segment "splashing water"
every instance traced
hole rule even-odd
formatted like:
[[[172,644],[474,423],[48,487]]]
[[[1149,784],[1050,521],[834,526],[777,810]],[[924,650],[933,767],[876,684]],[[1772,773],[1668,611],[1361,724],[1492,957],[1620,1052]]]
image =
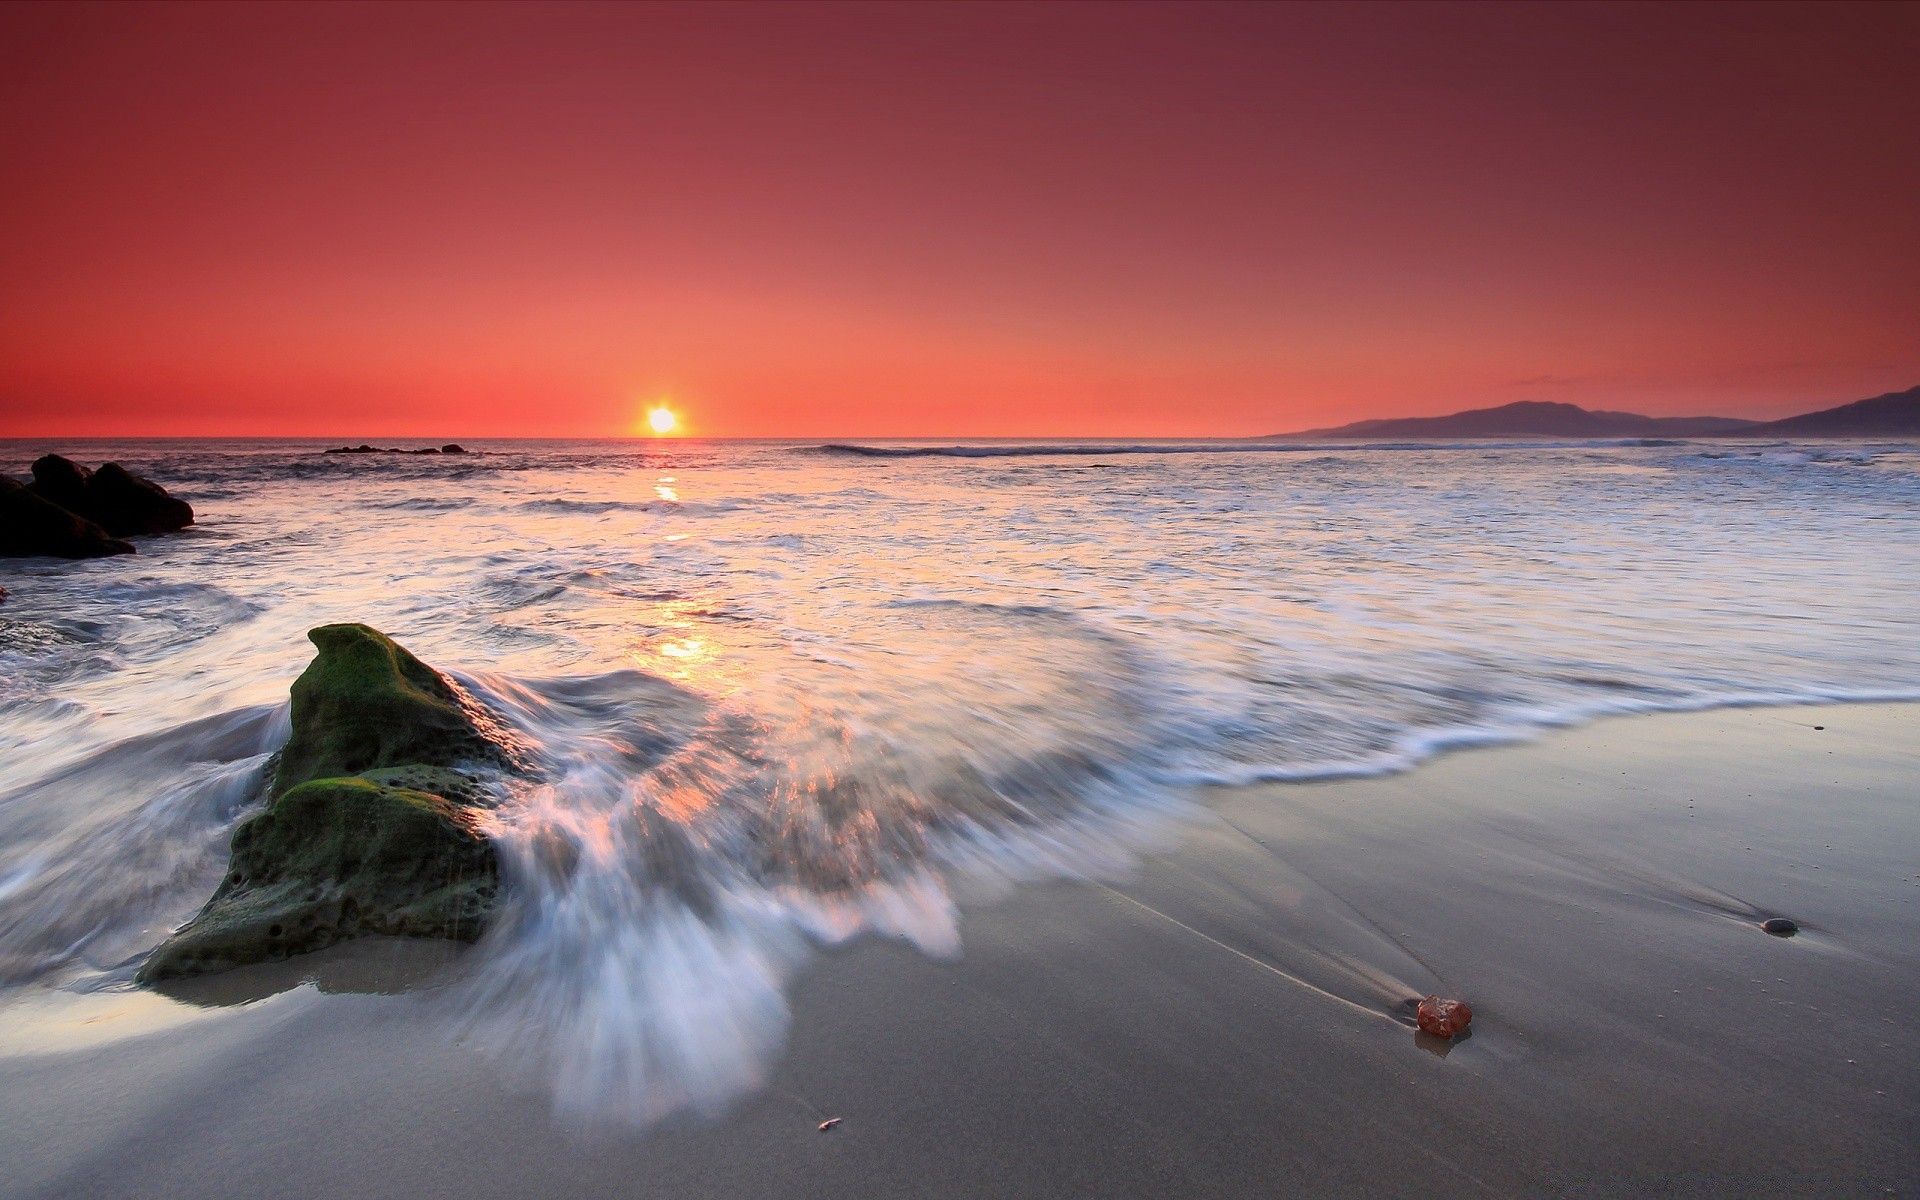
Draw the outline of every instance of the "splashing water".
[[[545,686],[479,678],[473,685],[544,748],[541,780],[509,784],[489,829],[504,851],[511,906],[484,946],[467,1003],[472,1027],[551,1081],[563,1112],[654,1118],[686,1105],[710,1112],[759,1082],[785,1032],[784,984],[810,948],[869,932],[905,939],[931,955],[958,953],[957,913],[944,878],[952,872],[1090,871],[1114,863],[1127,820],[1095,819],[1100,806],[1122,807],[1130,790],[1117,779],[1126,748],[1085,739],[1134,707],[1092,638],[1084,662],[1049,681],[1027,675],[1017,693],[1004,680],[954,678],[955,693],[907,695],[853,719],[824,705],[828,687],[780,689],[794,700],[736,708],[633,673]],[[945,604],[917,606],[923,653],[949,637],[959,649],[984,621],[1002,642],[1024,636],[1060,647],[1076,634],[1048,613],[1006,613]]]
[[[202,523],[126,561],[10,564],[0,624],[0,988],[112,988],[213,889],[232,827],[258,799],[266,759],[287,734],[286,686],[306,661],[305,629],[339,619],[373,623],[455,676],[526,740],[540,770],[497,782],[488,829],[500,848],[509,897],[494,926],[428,1007],[549,1085],[564,1113],[645,1121],[685,1107],[711,1112],[762,1081],[786,1035],[786,986],[816,947],[869,933],[903,939],[931,954],[958,953],[957,884],[1112,872],[1202,784],[1399,769],[1436,750],[1614,712],[1776,701],[1920,696],[1920,644],[1910,598],[1920,583],[1920,458],[1911,446],[1664,443],[1491,448],[1076,446],[880,446],[872,453],[783,444],[498,444],[467,460],[326,458],[297,443],[198,443],[62,449],[123,460],[185,494]],[[1421,972],[1328,904],[1326,934],[1361,955],[1314,976],[1370,996]]]

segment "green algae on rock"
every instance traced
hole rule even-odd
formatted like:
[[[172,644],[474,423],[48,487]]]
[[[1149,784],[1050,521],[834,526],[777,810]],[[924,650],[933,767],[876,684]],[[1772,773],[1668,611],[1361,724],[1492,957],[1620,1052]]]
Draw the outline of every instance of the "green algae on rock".
[[[490,915],[499,887],[496,851],[480,829],[486,792],[461,766],[518,768],[523,760],[511,736],[466,693],[384,635],[364,625],[332,625],[310,631],[319,654],[293,686],[293,734],[279,758],[267,807],[235,830],[227,874],[206,907],[151,954],[136,976],[141,983],[205,974],[251,963],[274,961],[368,933],[474,941]]]
[[[421,764],[448,768],[467,763],[514,767],[521,757],[512,737],[465,693],[385,635],[361,623],[319,626],[308,634],[320,651],[292,688],[292,736],[282,750],[272,789],[275,796],[311,779],[357,775],[376,768]]]
[[[207,973],[320,949],[339,941],[368,933],[474,941],[483,927],[498,889],[497,863],[492,845],[478,829],[474,810],[438,794],[390,786],[358,777],[316,780],[291,789],[236,831],[228,874],[205,909],[150,956],[138,975],[143,982]]]

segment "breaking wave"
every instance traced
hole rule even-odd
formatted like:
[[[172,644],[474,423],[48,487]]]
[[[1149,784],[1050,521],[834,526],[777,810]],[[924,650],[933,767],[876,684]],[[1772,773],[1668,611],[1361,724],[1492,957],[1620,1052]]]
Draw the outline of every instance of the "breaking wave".
[[[948,445],[829,443],[803,448],[811,453],[866,458],[999,458],[1211,454],[1286,454],[1337,451],[1472,451],[1503,450],[1530,451],[1596,447],[1670,447],[1690,444],[1682,440],[1650,438],[1574,440],[1458,440],[1355,442],[1311,440],[1237,440],[1233,441],[1100,443],[1056,442],[1030,444],[956,444]]]
[[[421,1010],[552,1090],[560,1110],[583,1119],[648,1120],[682,1109],[712,1112],[764,1079],[786,1034],[788,984],[819,948],[859,936],[896,937],[934,955],[959,951],[959,900],[976,885],[1112,873],[1190,811],[1200,787],[1402,770],[1448,748],[1502,741],[1610,713],[1795,702],[1920,698],[1920,478],[1909,446],[1716,446],[1646,439],[1614,443],[797,445],[493,445],[482,473],[447,462],[319,460],[310,447],[186,446],[170,464],[148,443],[123,456],[161,480],[189,477],[207,498],[195,538],[157,542],[133,560],[71,565],[29,561],[7,576],[0,645],[0,987],[121,988],[146,952],[206,899],[287,727],[286,686],[306,662],[305,629],[334,620],[368,621],[459,678],[531,746],[539,771],[495,784],[490,824],[510,887],[497,923]],[[1330,907],[1322,932],[1357,958],[1314,978],[1368,999],[1366,979],[1419,980],[1419,971]],[[866,459],[1125,456],[1125,467],[884,472]]]

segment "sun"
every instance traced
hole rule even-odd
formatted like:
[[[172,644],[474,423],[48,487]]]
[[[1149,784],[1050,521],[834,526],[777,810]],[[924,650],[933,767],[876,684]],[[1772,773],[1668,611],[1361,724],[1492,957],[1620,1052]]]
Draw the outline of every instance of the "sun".
[[[646,416],[647,425],[655,435],[665,435],[674,431],[678,425],[678,419],[675,413],[662,403],[650,409]]]

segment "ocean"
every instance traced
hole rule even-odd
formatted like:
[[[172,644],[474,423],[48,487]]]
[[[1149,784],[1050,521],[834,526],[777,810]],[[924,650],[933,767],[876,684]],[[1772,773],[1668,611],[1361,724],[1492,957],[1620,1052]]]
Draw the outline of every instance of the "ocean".
[[[539,1072],[563,1110],[651,1119],[686,1107],[712,1111],[761,1081],[786,1036],[787,987],[819,949],[865,935],[905,939],[932,955],[960,954],[960,907],[1026,881],[1121,872],[1217,786],[1402,771],[1440,752],[1625,712],[1920,696],[1920,448],[1913,444],[1653,441],[1554,444],[467,442],[470,456],[326,456],[321,441],[0,442],[0,469],[19,475],[39,452],[122,462],[194,504],[198,524],[115,560],[0,560],[0,1002],[35,994],[126,990],[143,955],[202,904],[222,874],[230,830],[259,802],[265,761],[287,733],[287,686],[310,658],[309,627],[348,620],[374,625],[465,685],[528,739],[541,767],[537,780],[497,780],[490,828],[507,864],[508,911],[431,1003],[448,1026]]]

